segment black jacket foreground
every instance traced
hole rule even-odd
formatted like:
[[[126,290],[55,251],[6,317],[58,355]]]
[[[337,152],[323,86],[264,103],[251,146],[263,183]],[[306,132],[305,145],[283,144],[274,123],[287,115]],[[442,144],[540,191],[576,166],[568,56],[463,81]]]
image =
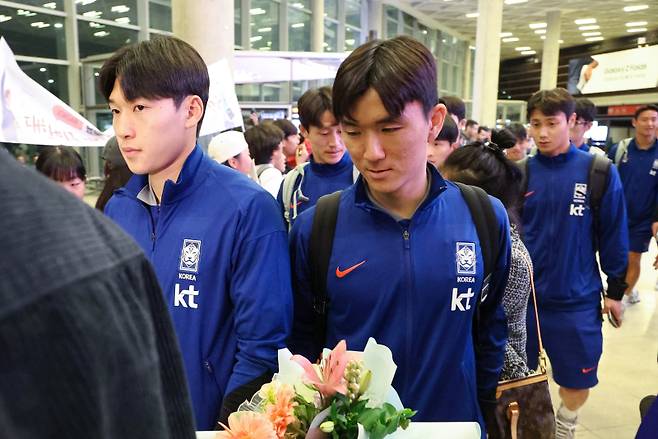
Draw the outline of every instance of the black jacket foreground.
[[[106,218],[31,170],[21,166],[0,147],[0,345],[0,436],[13,439],[34,438],[159,438],[194,438],[193,417],[177,341],[156,279],[149,264],[137,246]]]

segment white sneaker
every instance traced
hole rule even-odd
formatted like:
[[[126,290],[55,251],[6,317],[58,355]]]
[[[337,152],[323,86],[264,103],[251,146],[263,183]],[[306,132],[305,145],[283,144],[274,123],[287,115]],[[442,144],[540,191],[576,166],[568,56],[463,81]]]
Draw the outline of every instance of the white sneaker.
[[[641,299],[640,299],[638,290],[637,289],[633,289],[630,295],[626,296],[629,298],[627,300],[630,305],[640,302]]]
[[[577,425],[577,417],[571,420],[561,416],[560,410],[558,410],[555,418],[556,422],[555,439],[575,439],[575,433]]]

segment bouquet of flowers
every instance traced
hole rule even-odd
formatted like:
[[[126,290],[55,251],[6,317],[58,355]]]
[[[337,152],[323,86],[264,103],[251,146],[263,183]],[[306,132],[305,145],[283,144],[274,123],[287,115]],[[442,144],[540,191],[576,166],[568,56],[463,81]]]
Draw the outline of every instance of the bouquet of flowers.
[[[415,413],[412,409],[404,408],[391,384],[396,368],[390,349],[370,338],[363,352],[347,351],[346,341],[340,341],[332,351],[325,349],[320,364],[313,364],[300,355],[292,355],[288,349],[283,349],[278,352],[279,371],[270,383],[263,385],[250,401],[245,401],[238,410],[230,415],[224,431],[218,433],[216,439],[302,439],[306,437],[353,439],[361,438],[380,439],[395,432],[399,428],[406,429]]]

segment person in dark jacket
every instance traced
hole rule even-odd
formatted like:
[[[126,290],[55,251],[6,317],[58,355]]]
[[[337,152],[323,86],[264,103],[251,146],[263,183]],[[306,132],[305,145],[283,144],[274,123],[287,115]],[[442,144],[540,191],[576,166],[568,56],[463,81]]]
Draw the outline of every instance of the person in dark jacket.
[[[22,166],[4,151],[0,151],[0,246],[10,251],[0,261],[0,436],[15,439],[47,438],[102,439],[194,439],[194,420],[179,348],[169,315],[152,268],[137,245],[114,224],[97,211],[58,189],[44,178]]]
[[[252,396],[277,368],[277,350],[284,347],[291,325],[292,301],[286,231],[274,198],[243,175],[216,162],[202,152],[197,139],[208,97],[209,81],[207,68],[201,57],[190,45],[174,37],[164,37],[121,48],[102,67],[99,78],[101,90],[113,112],[113,125],[122,155],[135,176],[108,201],[104,211],[135,239],[153,263],[180,341],[198,428],[203,431],[213,428],[219,418],[225,423],[230,413]]]
[[[524,242],[533,260],[538,304],[544,345],[552,367],[553,377],[560,387],[561,404],[556,416],[557,437],[574,438],[578,412],[588,398],[589,390],[598,383],[597,369],[602,351],[601,304],[602,284],[596,254],[598,250],[602,270],[607,276],[607,287],[603,310],[610,313],[610,319],[620,326],[623,312],[621,301],[626,285],[624,280],[627,266],[628,237],[623,190],[616,168],[611,165],[596,219],[592,212],[589,175],[594,156],[575,147],[569,140],[569,130],[575,121],[575,101],[564,88],[537,91],[528,101],[527,116],[530,122],[530,131],[539,153],[527,160],[527,188],[524,198],[522,225]],[[528,340],[528,359],[531,369],[536,367],[534,348],[538,344],[533,314],[527,318]]]
[[[494,250],[495,260],[487,294],[481,294],[484,278],[481,244],[467,204],[458,186],[445,180],[427,160],[427,143],[436,138],[447,115],[445,106],[438,103],[435,59],[424,45],[410,37],[403,36],[383,41],[371,41],[353,51],[339,67],[333,89],[333,113],[340,124],[344,141],[360,175],[356,183],[341,192],[327,283],[328,311],[324,346],[331,346],[343,338],[352,350],[362,350],[370,337],[390,348],[397,368],[393,384],[405,405],[419,411],[413,420],[483,422],[482,411],[495,401],[495,391],[504,356],[507,328],[501,300],[507,277],[510,255],[509,225],[504,207],[497,199],[490,198],[496,223],[490,226],[498,232],[499,248]],[[312,305],[315,297],[310,285],[309,239],[316,211],[316,206],[302,213],[294,224],[291,233],[291,250],[294,262],[295,313],[291,350],[314,359],[319,352]],[[473,331],[475,310],[479,313],[477,331]]]

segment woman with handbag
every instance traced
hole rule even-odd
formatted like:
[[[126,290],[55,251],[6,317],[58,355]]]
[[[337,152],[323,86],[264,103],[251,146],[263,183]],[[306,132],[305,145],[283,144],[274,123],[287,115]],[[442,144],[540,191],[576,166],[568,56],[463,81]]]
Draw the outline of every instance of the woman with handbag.
[[[512,256],[508,281],[503,298],[503,305],[508,321],[508,339],[505,352],[505,360],[500,376],[495,417],[487,425],[489,438],[554,438],[554,418],[545,369],[545,362],[540,361],[541,369],[534,373],[527,367],[526,342],[526,325],[527,307],[532,289],[532,260],[520,237],[518,207],[521,189],[522,175],[518,167],[505,156],[503,150],[514,146],[516,142],[514,135],[506,129],[492,130],[492,142],[474,142],[454,151],[445,162],[441,169],[443,176],[451,180],[480,187],[501,201],[507,210],[511,225]],[[540,345],[540,357],[544,354]]]

